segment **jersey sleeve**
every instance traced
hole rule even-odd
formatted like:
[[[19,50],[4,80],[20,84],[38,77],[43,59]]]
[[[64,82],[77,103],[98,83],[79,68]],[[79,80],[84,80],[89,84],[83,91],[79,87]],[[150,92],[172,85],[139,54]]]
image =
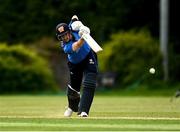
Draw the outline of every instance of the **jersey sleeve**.
[[[63,48],[64,52],[68,54],[73,53],[72,44],[66,44]]]
[[[63,44],[63,47],[62,47],[65,53],[70,54],[75,52],[74,50],[73,52],[72,46],[74,42],[78,41],[80,37],[78,36],[78,32],[74,31],[72,31],[73,39],[74,40],[67,43]],[[77,53],[79,50],[76,50]]]

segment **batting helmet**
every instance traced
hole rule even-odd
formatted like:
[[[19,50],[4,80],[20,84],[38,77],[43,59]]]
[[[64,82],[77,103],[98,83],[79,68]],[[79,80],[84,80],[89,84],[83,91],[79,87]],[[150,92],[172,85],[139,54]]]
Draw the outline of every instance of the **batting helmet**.
[[[70,29],[66,23],[61,23],[57,25],[56,28],[56,38],[59,40],[61,40],[61,37],[66,34],[66,33],[70,31]]]

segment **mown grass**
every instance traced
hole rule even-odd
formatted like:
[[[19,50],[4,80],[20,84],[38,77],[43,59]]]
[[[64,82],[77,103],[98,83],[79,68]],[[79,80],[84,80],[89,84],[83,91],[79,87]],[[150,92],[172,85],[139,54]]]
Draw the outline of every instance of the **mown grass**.
[[[176,131],[180,131],[180,99],[176,99],[172,102],[170,101],[170,97],[142,97],[134,96],[136,97],[106,96],[102,96],[96,95],[91,110],[90,116],[87,118],[79,118],[75,112],[71,118],[64,118],[63,115],[64,110],[67,103],[66,96],[63,95],[59,96],[18,96],[0,96],[0,131],[59,131],[125,131]]]

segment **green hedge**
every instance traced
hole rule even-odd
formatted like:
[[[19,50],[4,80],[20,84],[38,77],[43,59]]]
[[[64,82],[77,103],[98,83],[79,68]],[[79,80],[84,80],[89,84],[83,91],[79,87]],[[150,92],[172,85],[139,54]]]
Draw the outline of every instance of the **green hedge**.
[[[143,80],[143,82],[150,83],[154,80],[161,80],[162,78],[162,57],[160,53],[158,41],[154,39],[150,36],[149,32],[145,30],[135,31],[136,30],[132,30],[128,32],[122,32],[115,34],[113,34],[110,41],[105,44],[103,52],[99,54],[99,64],[100,70],[101,72],[110,71],[116,72],[118,75],[118,83],[121,85],[125,86],[133,84]],[[156,69],[156,73],[154,75],[150,75],[149,72],[149,68],[150,68],[153,67]]]
[[[57,87],[53,78],[53,75],[51,71],[48,66],[48,63],[41,57],[36,54],[36,52],[26,48],[25,46],[20,45],[12,46],[8,46],[5,44],[0,44],[0,93],[23,93],[30,92],[32,93],[37,92],[52,91],[57,90]]]
[[[170,81],[174,83],[178,82],[179,84],[180,80],[179,77],[180,79],[180,60],[179,62],[180,58],[180,54],[173,51],[172,47],[169,46],[169,77]]]

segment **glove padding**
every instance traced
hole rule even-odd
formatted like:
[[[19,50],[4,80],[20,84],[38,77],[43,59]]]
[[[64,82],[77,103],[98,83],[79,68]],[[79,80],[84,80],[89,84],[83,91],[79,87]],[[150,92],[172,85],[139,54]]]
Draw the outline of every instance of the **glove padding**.
[[[71,25],[72,30],[76,31],[80,30],[80,27],[83,26],[84,26],[81,21],[74,21]]]
[[[86,26],[81,26],[79,30],[79,33],[78,33],[81,38],[83,34],[90,34],[90,29]]]

